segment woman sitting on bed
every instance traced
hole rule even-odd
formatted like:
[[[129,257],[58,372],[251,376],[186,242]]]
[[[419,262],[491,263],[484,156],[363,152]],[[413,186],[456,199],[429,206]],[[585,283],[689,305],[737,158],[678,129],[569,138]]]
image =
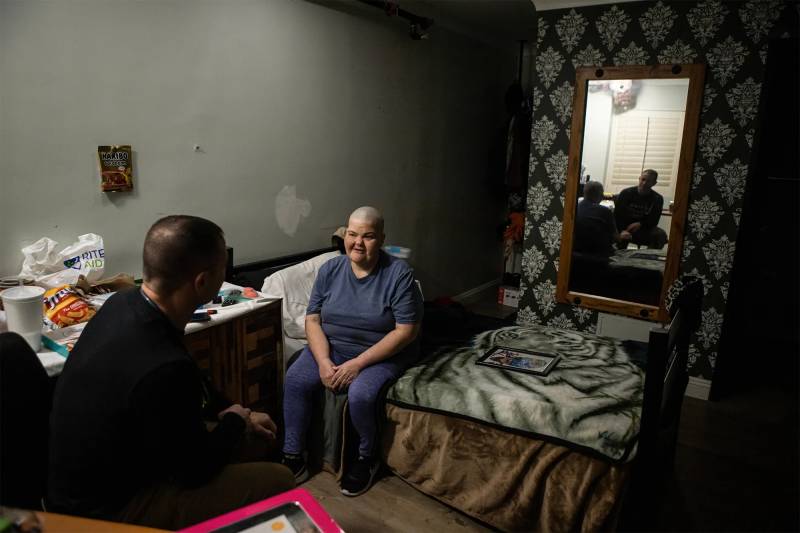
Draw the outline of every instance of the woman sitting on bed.
[[[304,458],[306,433],[310,422],[313,393],[323,386],[335,392],[347,391],[350,416],[359,438],[359,458],[342,478],[341,492],[349,496],[356,496],[368,490],[379,465],[376,450],[376,403],[379,392],[386,383],[397,379],[418,354],[418,343],[413,342],[418,334],[423,312],[422,298],[415,282],[412,270],[405,261],[386,254],[381,248],[384,241],[384,223],[381,213],[372,207],[360,207],[350,215],[345,235],[345,255],[328,260],[320,269],[311,294],[305,322],[308,345],[287,372],[285,380],[284,403],[285,437],[283,446],[284,464],[291,468],[299,484],[309,477]]]

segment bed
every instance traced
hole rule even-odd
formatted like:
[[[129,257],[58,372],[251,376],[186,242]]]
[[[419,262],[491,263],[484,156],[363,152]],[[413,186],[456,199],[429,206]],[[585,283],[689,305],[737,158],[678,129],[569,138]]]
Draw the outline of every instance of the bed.
[[[645,529],[659,498],[660,478],[673,460],[683,394],[686,388],[689,335],[698,326],[702,286],[696,282],[687,282],[673,303],[671,324],[651,329],[649,343],[619,340],[541,326],[504,328],[480,334],[466,345],[442,348],[405,373],[387,393],[383,447],[385,462],[394,473],[418,489],[486,523],[503,530],[584,531],[613,530],[622,520],[626,529]],[[563,357],[546,378],[476,366],[476,359],[495,344],[555,352]]]
[[[644,370],[635,364],[632,352],[644,353],[645,346],[555,328],[514,326],[479,334],[469,345],[443,348],[408,370],[388,392],[384,436],[385,463],[397,475],[424,492],[468,514],[502,530],[541,530],[592,531],[613,529],[623,489],[629,475],[631,458],[635,457],[644,385]],[[562,357],[547,377],[476,365],[477,359],[495,345],[557,353]]]

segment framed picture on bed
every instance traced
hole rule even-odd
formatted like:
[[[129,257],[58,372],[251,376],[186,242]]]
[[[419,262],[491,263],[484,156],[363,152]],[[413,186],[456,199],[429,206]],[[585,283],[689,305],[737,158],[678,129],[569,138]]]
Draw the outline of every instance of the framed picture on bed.
[[[559,359],[558,355],[546,352],[538,352],[514,348],[499,346],[495,346],[479,359],[476,364],[539,375],[547,375],[557,363]]]

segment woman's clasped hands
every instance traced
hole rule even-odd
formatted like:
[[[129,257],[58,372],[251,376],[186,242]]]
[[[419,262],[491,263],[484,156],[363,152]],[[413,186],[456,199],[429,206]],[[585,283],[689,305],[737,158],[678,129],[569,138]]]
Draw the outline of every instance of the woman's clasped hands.
[[[361,371],[361,364],[355,359],[351,359],[340,365],[334,365],[332,361],[328,361],[320,366],[320,377],[324,386],[334,392],[339,392],[345,390],[355,379]]]

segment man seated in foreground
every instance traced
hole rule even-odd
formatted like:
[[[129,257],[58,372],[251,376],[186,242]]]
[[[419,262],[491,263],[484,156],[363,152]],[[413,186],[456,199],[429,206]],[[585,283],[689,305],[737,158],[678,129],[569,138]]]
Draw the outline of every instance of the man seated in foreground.
[[[268,415],[230,404],[204,379],[182,342],[185,326],[196,308],[216,297],[225,274],[226,250],[222,229],[206,219],[188,216],[168,216],[155,223],[147,233],[143,253],[143,286],[112,295],[85,328],[57,382],[51,417],[50,459],[47,508],[52,511],[171,529],[182,528],[295,487],[291,471],[279,464],[264,462],[231,464],[246,439],[274,440],[277,428]],[[218,422],[212,431],[207,430],[206,421],[212,418]]]

